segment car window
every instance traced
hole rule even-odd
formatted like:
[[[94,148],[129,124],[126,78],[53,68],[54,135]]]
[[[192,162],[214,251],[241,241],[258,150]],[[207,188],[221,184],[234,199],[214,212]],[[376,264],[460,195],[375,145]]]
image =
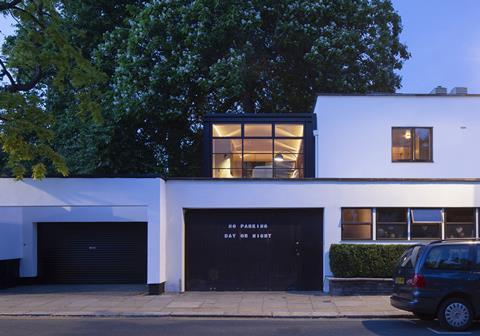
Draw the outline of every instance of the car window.
[[[414,268],[420,254],[423,249],[423,246],[415,246],[408,249],[407,249],[401,257],[399,263],[399,267],[404,268]]]
[[[445,246],[441,246],[433,247],[429,252],[425,261],[424,267],[429,269],[450,270],[464,270],[469,268],[470,264],[470,245],[447,245]]]

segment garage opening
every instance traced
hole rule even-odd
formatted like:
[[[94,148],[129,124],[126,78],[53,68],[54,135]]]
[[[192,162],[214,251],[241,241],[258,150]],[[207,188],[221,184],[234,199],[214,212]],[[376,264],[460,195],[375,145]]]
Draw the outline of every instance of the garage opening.
[[[66,223],[37,223],[38,269],[39,280],[43,283],[70,284],[125,284],[146,283],[147,265],[147,222],[70,222]]]
[[[185,266],[186,280],[185,289],[189,291],[248,291],[323,290],[323,209],[303,208],[295,209],[193,209],[185,210]]]

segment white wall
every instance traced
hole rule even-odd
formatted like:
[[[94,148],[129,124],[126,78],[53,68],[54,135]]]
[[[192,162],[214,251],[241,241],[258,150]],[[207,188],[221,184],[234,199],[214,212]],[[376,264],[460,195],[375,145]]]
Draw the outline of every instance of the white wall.
[[[479,177],[480,157],[477,150],[480,143],[480,97],[424,96],[318,96],[315,108],[318,132],[317,145],[317,177],[378,178],[386,177],[403,178],[472,178]],[[396,126],[416,126],[433,127],[433,163],[391,163],[391,128]]]
[[[392,182],[341,182],[309,181],[228,181],[222,180],[194,181],[170,180],[166,183],[167,197],[167,276],[166,291],[178,291],[184,289],[184,220],[183,209],[192,208],[324,208],[324,276],[331,275],[328,256],[330,245],[341,241],[341,207],[480,207],[480,183],[469,182],[459,183],[426,183],[412,182],[408,183]],[[326,280],[324,289],[329,290]]]
[[[161,250],[165,248],[165,237],[161,237],[164,223],[161,218],[165,215],[165,209],[161,207],[160,194],[165,192],[164,181],[158,178],[52,178],[37,181],[27,179],[18,182],[11,179],[0,178],[0,252],[0,259],[21,258],[21,277],[36,276],[36,222],[66,222],[85,221],[106,222],[139,221],[148,222],[148,266],[147,283],[156,284],[165,281],[165,273],[160,271],[163,267],[160,256],[165,257]]]

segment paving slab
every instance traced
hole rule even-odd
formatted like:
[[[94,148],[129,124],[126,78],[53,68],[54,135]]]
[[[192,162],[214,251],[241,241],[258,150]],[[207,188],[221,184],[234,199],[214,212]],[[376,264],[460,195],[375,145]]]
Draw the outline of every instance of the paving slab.
[[[241,317],[285,317],[292,318],[301,317],[305,318],[366,317],[377,318],[410,316],[411,315],[390,306],[388,296],[332,296],[317,292],[201,292],[169,293],[158,296],[147,296],[143,286],[112,286],[58,286],[26,286],[0,291],[0,316],[136,316]]]

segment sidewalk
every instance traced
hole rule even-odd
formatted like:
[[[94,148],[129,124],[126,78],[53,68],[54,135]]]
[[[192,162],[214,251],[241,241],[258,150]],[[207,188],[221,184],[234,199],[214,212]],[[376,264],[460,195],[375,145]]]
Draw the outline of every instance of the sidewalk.
[[[176,294],[168,293],[158,296],[145,295],[143,288],[128,286],[31,286],[0,290],[0,316],[156,316],[187,317],[240,317],[333,318],[341,317],[386,318],[411,316],[409,314],[391,307],[387,296],[330,296],[322,293],[280,292],[191,292]]]

